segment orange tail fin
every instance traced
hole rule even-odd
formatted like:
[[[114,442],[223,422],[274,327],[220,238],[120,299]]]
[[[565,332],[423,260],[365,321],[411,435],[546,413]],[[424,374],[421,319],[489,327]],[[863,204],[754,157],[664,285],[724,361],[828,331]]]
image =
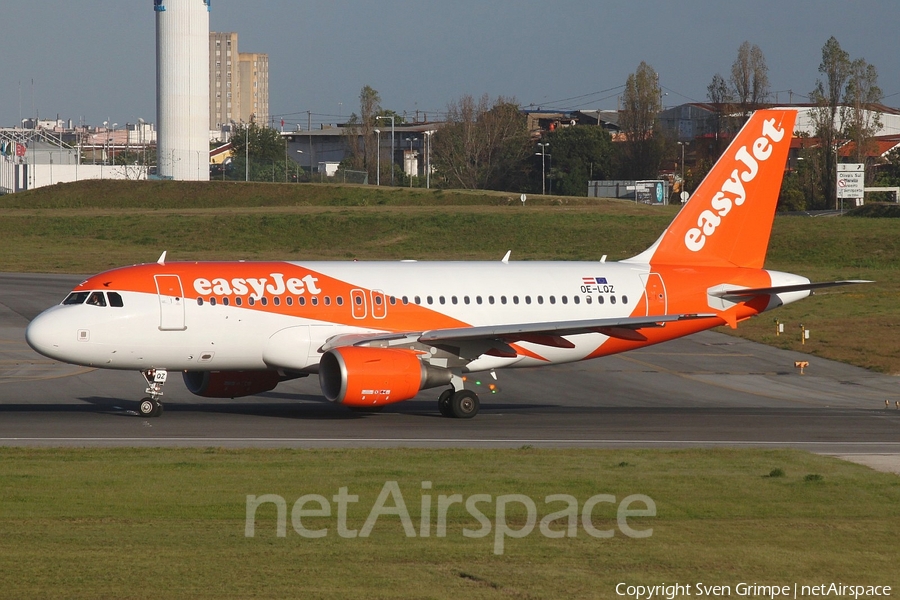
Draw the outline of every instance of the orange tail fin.
[[[796,117],[796,110],[761,110],[754,113],[667,229],[653,247],[631,260],[659,264],[677,264],[705,266],[734,266],[758,268],[763,267]]]

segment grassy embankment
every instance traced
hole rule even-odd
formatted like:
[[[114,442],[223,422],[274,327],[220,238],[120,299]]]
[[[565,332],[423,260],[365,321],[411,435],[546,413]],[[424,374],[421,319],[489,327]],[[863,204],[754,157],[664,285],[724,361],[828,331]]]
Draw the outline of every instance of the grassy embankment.
[[[171,259],[498,259],[511,248],[514,260],[594,260],[607,253],[612,261],[636,254],[654,241],[675,214],[675,208],[636,206],[630,202],[530,196],[523,208],[516,194],[378,188],[361,186],[148,182],[85,182],[60,185],[0,198],[0,271],[92,273],[120,265],[152,261],[165,249]],[[740,325],[737,335],[890,373],[900,373],[900,313],[896,300],[900,291],[900,219],[816,218],[780,217],[775,221],[767,267],[806,275],[814,280],[860,278],[876,280],[878,284],[825,290],[812,298]],[[800,323],[812,331],[810,343],[800,346]],[[786,323],[787,334],[776,338],[774,318]]]
[[[518,450],[298,450],[128,449],[64,450],[0,449],[0,596],[12,598],[247,598],[259,597],[374,598],[616,598],[615,584],[697,583],[737,586],[740,582],[781,585],[830,583],[897,586],[896,541],[900,535],[900,478],[839,460],[792,451],[548,451],[523,448]],[[536,501],[537,521],[567,505],[544,501],[551,494],[573,495],[580,508],[594,494],[615,495],[615,503],[601,502],[593,512],[593,527],[614,530],[613,538],[589,537],[579,517],[575,537],[549,539],[537,527],[523,539],[504,538],[503,555],[495,554],[497,496],[520,493]],[[368,538],[338,536],[335,495],[344,486],[360,500],[349,505],[347,529],[361,529],[384,483],[396,480],[417,535],[407,538],[398,516],[381,516]],[[462,529],[477,530],[482,526],[462,504],[454,504],[448,513],[446,537],[436,537],[438,495],[490,494],[491,500],[476,506],[492,523],[487,537],[466,538]],[[656,505],[656,517],[631,517],[627,523],[635,530],[653,529],[650,538],[627,538],[616,525],[616,505],[632,493],[648,495]],[[324,538],[304,539],[292,528],[291,507],[304,494],[320,494],[331,504],[331,517],[303,517],[302,525],[311,530],[328,529]],[[275,505],[262,506],[257,513],[255,537],[245,537],[246,495],[278,494],[287,502],[286,537],[277,537]],[[516,531],[526,525],[524,505],[510,502],[505,521]],[[430,537],[421,537],[421,512],[430,514]],[[431,495],[431,512],[422,510],[422,495]],[[550,523],[553,530],[565,531],[565,518]]]

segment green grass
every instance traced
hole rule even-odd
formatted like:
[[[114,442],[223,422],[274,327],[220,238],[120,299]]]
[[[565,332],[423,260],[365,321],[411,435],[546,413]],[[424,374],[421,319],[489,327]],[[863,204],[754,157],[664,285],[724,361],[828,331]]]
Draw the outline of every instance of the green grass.
[[[405,450],[0,449],[0,596],[20,598],[250,598],[254,597],[479,598],[615,597],[615,583],[708,582],[819,583],[823,580],[897,586],[896,541],[900,533],[900,478],[838,460],[792,451]],[[435,538],[437,495],[458,494],[466,498],[474,494],[524,494],[536,501],[539,519],[563,506],[545,504],[546,495],[571,494],[580,503],[600,493],[615,495],[617,503],[630,494],[645,494],[655,501],[658,516],[629,519],[634,529],[653,529],[652,537],[634,540],[617,530],[611,539],[587,537],[580,521],[575,538],[548,539],[536,530],[523,539],[506,539],[502,556],[494,553],[494,532],[482,539],[465,538],[461,530],[481,527],[458,503],[448,513],[447,537]],[[344,539],[335,534],[336,517],[303,519],[309,529],[329,528],[325,538],[307,540],[294,532],[288,514],[287,537],[276,537],[274,506],[258,509],[255,538],[245,537],[246,495],[280,494],[289,508],[303,494],[318,494],[330,499],[343,486],[360,501],[349,505],[348,528],[360,529],[386,481],[397,481],[415,527],[419,529],[422,494],[432,495],[432,536],[407,538],[397,516],[381,516],[369,538]],[[593,513],[597,529],[615,528],[615,505],[603,503]],[[507,520],[512,528],[523,526],[525,514],[519,505],[512,505]],[[478,507],[494,522],[494,500]],[[422,481],[432,481],[432,490],[422,492]],[[785,475],[769,477],[774,468]]]
[[[531,196],[523,207],[515,194],[328,185],[94,181],[52,186],[0,198],[0,271],[93,273],[118,266],[153,261],[166,249],[170,260],[241,259],[343,260],[350,259],[473,259],[496,260],[512,249],[512,260],[596,260],[606,253],[612,261],[635,255],[651,244],[672,220],[677,208],[640,206],[625,201]],[[873,285],[823,290],[814,297],[741,324],[735,334],[768,344],[840,360],[882,372],[900,374],[900,312],[896,300],[900,292],[900,219],[777,217],[774,225],[767,267],[804,275],[814,280],[861,278],[878,281]],[[812,331],[809,343],[800,345],[800,323]],[[775,336],[775,318],[785,323],[787,335]]]

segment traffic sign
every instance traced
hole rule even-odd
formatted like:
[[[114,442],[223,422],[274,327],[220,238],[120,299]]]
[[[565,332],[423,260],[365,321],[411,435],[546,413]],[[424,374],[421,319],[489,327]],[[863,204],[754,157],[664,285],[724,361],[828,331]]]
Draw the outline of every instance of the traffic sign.
[[[839,163],[837,166],[837,196],[839,199],[856,198],[864,198],[865,176],[865,171],[864,164],[856,163]]]

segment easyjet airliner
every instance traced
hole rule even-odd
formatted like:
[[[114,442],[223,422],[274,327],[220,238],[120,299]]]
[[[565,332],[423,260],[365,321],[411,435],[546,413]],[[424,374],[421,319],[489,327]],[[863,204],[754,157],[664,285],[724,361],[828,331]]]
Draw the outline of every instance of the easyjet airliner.
[[[86,279],[57,306],[42,312],[26,329],[27,342],[38,352],[60,361],[99,368],[141,371],[147,382],[147,395],[138,406],[144,416],[160,415],[162,388],[170,371],[181,371],[188,390],[203,397],[234,398],[270,391],[282,381],[317,374],[324,398],[354,408],[372,410],[416,396],[421,389],[444,386],[437,407],[445,417],[470,418],[479,411],[479,396],[466,386],[466,373],[513,367],[531,367],[591,359],[648,346],[725,324],[735,328],[740,321],[807,296],[814,288],[851,282],[810,283],[805,277],[763,269],[771,229],[796,115],[794,110],[762,110],[754,114],[657,242],[638,256],[619,262],[511,262],[508,256],[495,262],[165,262],[165,252],[158,262],[116,269]]]

